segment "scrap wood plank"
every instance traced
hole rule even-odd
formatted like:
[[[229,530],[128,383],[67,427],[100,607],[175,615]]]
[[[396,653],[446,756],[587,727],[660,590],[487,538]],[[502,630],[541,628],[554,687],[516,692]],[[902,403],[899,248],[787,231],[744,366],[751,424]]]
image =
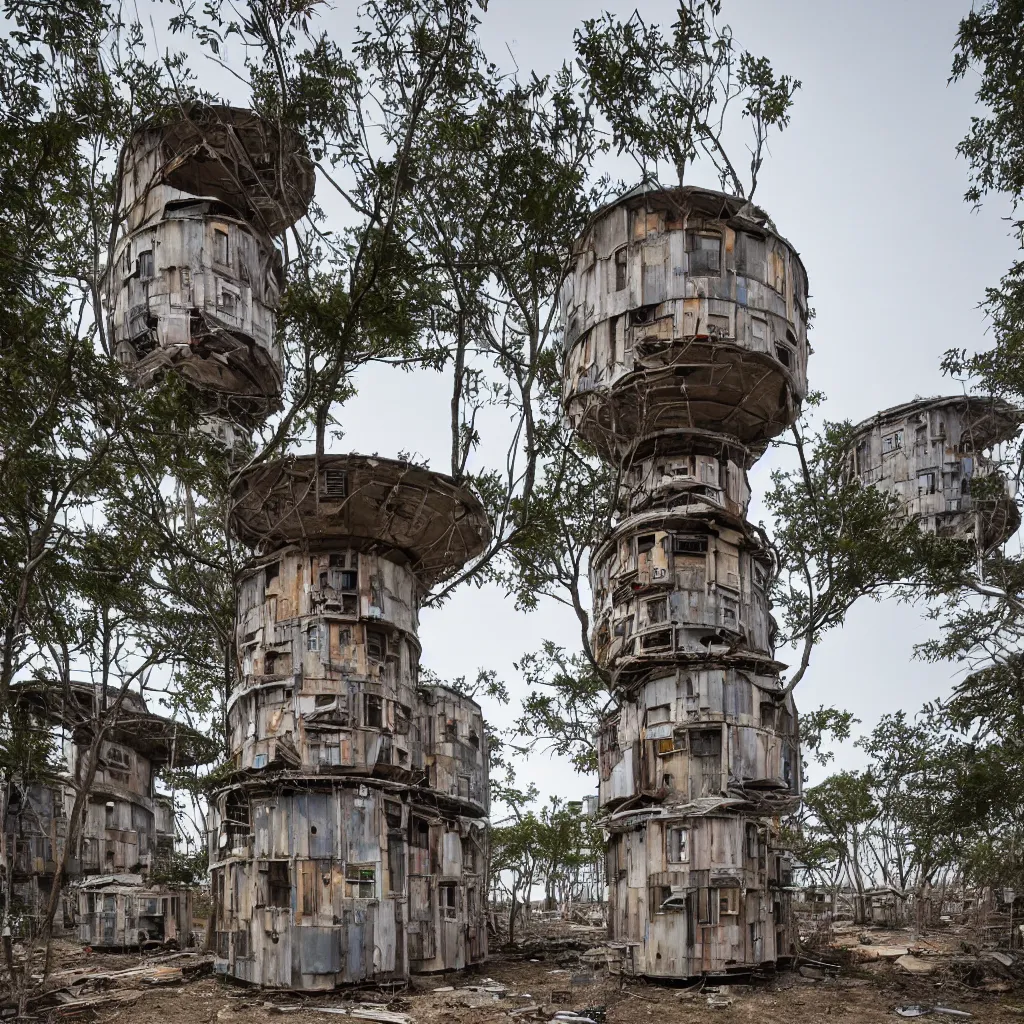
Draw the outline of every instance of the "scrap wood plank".
[[[309,1007],[311,1011],[323,1013],[350,1017],[356,1019],[373,1021],[379,1024],[413,1024],[413,1018],[408,1015],[404,1014],[370,1008],[358,1007]]]
[[[91,995],[66,1001],[53,1008],[52,1013],[59,1017],[104,1004],[117,1003],[128,1005],[137,1001],[145,994],[140,990],[118,990]]]

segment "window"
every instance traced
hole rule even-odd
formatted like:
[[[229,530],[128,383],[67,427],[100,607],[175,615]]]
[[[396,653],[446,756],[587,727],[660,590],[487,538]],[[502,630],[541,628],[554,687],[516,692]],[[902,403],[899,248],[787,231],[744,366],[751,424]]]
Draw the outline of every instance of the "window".
[[[673,551],[677,554],[702,554],[707,552],[708,546],[708,539],[706,535],[684,534],[676,534],[673,538]]]
[[[458,731],[456,719],[442,716],[442,729],[445,742],[456,742],[458,738]]]
[[[317,626],[310,626],[307,630],[306,638],[307,642],[306,645],[307,651],[314,652],[319,651],[319,634]]]
[[[340,765],[340,745],[337,743],[327,743],[323,744],[311,743],[309,746],[310,756],[310,760],[316,764],[334,766]]]
[[[264,655],[264,674],[269,675],[276,674],[278,667],[278,663],[280,656],[278,652],[272,651],[267,651]]]
[[[716,889],[705,887],[701,887],[698,891],[698,923],[702,925],[709,925],[713,926],[719,924],[719,912],[720,906]]]
[[[625,288],[627,283],[627,249],[624,247],[616,251],[614,256],[615,264],[615,290],[621,290]]]
[[[376,897],[375,866],[371,865],[347,864],[345,871],[347,893],[350,898],[371,899]]]
[[[381,697],[373,694],[366,694],[364,697],[364,726],[371,728],[381,728],[383,721],[383,706]]]
[[[455,884],[441,884],[439,887],[439,894],[440,916],[442,920],[455,920],[457,917],[457,888]]]
[[[699,730],[691,733],[691,754],[696,757],[713,757],[720,756],[722,739],[720,730]]]
[[[688,839],[688,829],[679,827],[669,827],[666,833],[666,855],[669,863],[678,864],[689,862]]]
[[[736,274],[751,277],[763,282],[765,277],[765,268],[766,248],[764,239],[743,233],[737,233],[736,262]]]
[[[280,562],[274,562],[274,563],[267,565],[265,569],[265,586],[268,587],[279,577],[280,569]]]
[[[648,708],[646,714],[646,725],[652,725],[664,723],[671,721],[671,709],[669,704],[662,705]]]
[[[138,275],[141,280],[150,280],[155,276],[154,267],[154,258],[152,250],[147,250],[139,253],[137,261]]]
[[[670,738],[660,739],[656,741],[656,753],[660,755],[669,755],[677,752],[686,750],[686,730],[675,730]]]
[[[882,447],[883,453],[889,453],[903,448],[904,431],[900,429],[882,437]]]
[[[477,848],[475,842],[469,837],[461,839],[462,855],[462,869],[464,873],[474,874],[477,870]]]
[[[719,889],[719,909],[720,915],[739,915],[740,890],[737,887]]]
[[[718,275],[720,271],[721,238],[717,235],[691,233],[688,233],[689,271],[690,275]]]
[[[776,706],[773,701],[762,701],[759,708],[760,714],[760,723],[763,728],[775,730]]]
[[[267,905],[272,907],[291,908],[291,885],[289,869],[289,863],[285,861],[268,861],[267,893]]]
[[[395,733],[399,735],[406,735],[410,732],[411,714],[411,710],[407,705],[395,704]]]
[[[214,231],[214,256],[215,262],[224,265],[228,265],[229,261],[229,237],[227,232],[216,229]]]
[[[382,634],[367,631],[366,644],[367,655],[370,660],[378,662],[383,661],[384,657],[385,642]]]
[[[654,624],[667,621],[667,598],[661,598],[648,601],[646,605],[648,620],[649,624]]]
[[[127,769],[131,767],[131,753],[127,750],[113,745],[109,745],[106,752],[106,760],[109,764],[121,767]]]
[[[748,823],[746,826],[746,854],[748,859],[752,860],[756,860],[758,855],[758,830],[756,824]]]
[[[793,351],[785,344],[776,344],[776,354],[779,361],[787,368],[793,368],[795,360]]]
[[[346,570],[341,572],[340,577],[340,589],[343,591],[357,591],[357,571],[351,570]]]
[[[410,841],[411,846],[418,849],[429,849],[429,826],[426,820],[419,818],[414,818],[412,823]]]
[[[342,469],[326,469],[323,474],[322,483],[322,494],[327,497],[345,498],[347,494],[347,472]]]
[[[672,631],[670,630],[660,630],[643,635],[641,639],[641,646],[642,650],[650,650],[670,648],[672,643]]]
[[[767,349],[768,329],[767,321],[761,318],[756,317],[752,317],[750,321],[751,327],[751,338],[755,349],[763,350]]]
[[[649,535],[644,535],[637,538],[637,551],[638,555],[643,554],[653,549],[655,545],[655,536],[651,534]]]
[[[226,288],[221,289],[219,306],[224,312],[232,314],[236,313],[237,299],[235,294],[230,290]]]
[[[107,802],[105,806],[105,829],[112,829],[116,827],[116,806],[114,802]]]
[[[926,472],[918,474],[917,478],[919,495],[924,494],[932,494],[936,493],[936,476],[935,472]]]

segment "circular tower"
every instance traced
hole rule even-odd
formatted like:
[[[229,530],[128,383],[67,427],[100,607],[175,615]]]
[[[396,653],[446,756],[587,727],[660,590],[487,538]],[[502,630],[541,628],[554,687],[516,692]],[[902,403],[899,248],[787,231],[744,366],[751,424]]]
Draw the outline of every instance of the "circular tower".
[[[303,140],[248,109],[195,104],[170,110],[135,133],[120,156],[115,226],[107,271],[108,331],[113,353],[145,386],[167,371],[178,373],[197,394],[210,433],[231,447],[279,406],[283,383],[282,356],[274,325],[283,279],[283,260],[275,238],[306,213],[313,196],[314,170]]]
[[[353,982],[402,979],[413,973],[463,968],[486,956],[484,906],[488,800],[486,743],[480,707],[447,687],[419,685],[418,606],[424,592],[483,550],[489,537],[488,520],[476,496],[450,479],[404,462],[352,455],[293,458],[254,468],[242,475],[235,492],[234,533],[255,552],[239,586],[236,621],[239,667],[227,714],[234,775],[213,799],[210,840],[218,971],[272,988],[320,989]]]
[[[998,455],[998,446],[1016,436],[1024,419],[1024,412],[1006,401],[992,397],[958,396],[919,399],[883,411],[855,427],[850,470],[864,483],[898,496],[922,530],[937,536],[974,541],[985,553],[1005,542],[1020,528],[1020,513],[1015,500],[1016,486]]]
[[[561,299],[566,332],[562,403],[571,423],[619,473],[619,519],[592,557],[593,648],[619,699],[619,709],[602,723],[599,735],[600,805],[609,838],[607,870],[611,937],[633,945],[635,972],[665,979],[750,970],[791,955],[788,858],[778,841],[777,817],[799,805],[801,778],[796,710],[780,681],[768,595],[774,566],[762,535],[745,519],[750,496],[747,473],[772,437],[794,422],[806,392],[808,281],[798,254],[760,209],[739,198],[694,187],[634,191],[598,211],[577,244]]]

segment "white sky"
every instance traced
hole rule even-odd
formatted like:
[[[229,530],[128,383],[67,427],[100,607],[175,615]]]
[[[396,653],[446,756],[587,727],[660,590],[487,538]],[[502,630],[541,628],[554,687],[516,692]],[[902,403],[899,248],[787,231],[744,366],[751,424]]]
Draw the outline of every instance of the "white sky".
[[[973,110],[973,82],[947,87],[956,27],[970,0],[816,0],[725,0],[726,14],[739,45],[769,56],[776,68],[802,79],[789,130],[773,142],[756,197],[804,258],[817,319],[812,333],[811,386],[828,394],[827,417],[857,420],[918,395],[956,392],[959,386],[941,377],[938,360],[949,346],[980,347],[988,344],[978,302],[1014,258],[998,201],[975,213],[963,203],[967,166],[954,153]],[[868,728],[884,713],[917,707],[948,692],[955,669],[912,661],[912,646],[929,635],[921,610],[867,601],[853,610],[845,627],[824,639],[795,698],[805,711],[824,703],[852,710]],[[573,649],[579,644],[576,618],[552,603],[533,614],[519,614],[498,590],[468,588],[456,594],[442,610],[424,612],[421,623],[424,663],[443,677],[474,676],[478,667],[495,668],[512,690],[511,707],[485,706],[488,718],[501,727],[512,720],[522,689],[511,663],[546,637]],[[440,470],[448,466],[448,385],[434,375],[370,368],[358,377],[359,395],[341,411],[345,436],[340,449],[392,455],[411,450]],[[572,56],[572,32],[582,19],[609,9],[625,17],[636,5],[646,20],[670,24],[675,10],[671,0],[584,3],[580,0],[491,0],[482,35],[494,59],[545,73]],[[538,753],[521,767],[521,782],[534,781],[543,793],[573,798],[596,789],[596,780],[577,776],[566,763]],[[340,3],[321,17],[337,37],[350,38],[353,5]],[[756,497],[767,487],[769,454],[750,476]],[[857,767],[857,752],[849,747],[839,752],[838,767]],[[617,176],[636,177],[628,164],[608,165]],[[763,514],[755,496],[750,518]]]

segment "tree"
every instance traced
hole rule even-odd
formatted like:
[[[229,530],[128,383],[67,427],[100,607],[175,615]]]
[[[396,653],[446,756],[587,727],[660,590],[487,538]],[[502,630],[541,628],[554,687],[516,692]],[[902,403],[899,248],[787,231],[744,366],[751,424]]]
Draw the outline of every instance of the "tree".
[[[850,423],[825,422],[813,439],[808,439],[806,422],[800,421],[791,428],[792,440],[777,443],[793,447],[799,464],[793,470],[775,470],[764,503],[775,522],[770,541],[780,568],[773,581],[772,601],[782,611],[782,641],[800,648],[800,661],[785,685],[790,693],[806,674],[814,646],[828,630],[841,625],[853,604],[864,596],[879,596],[912,573],[919,563],[920,534],[917,524],[906,516],[899,498],[862,484],[848,469],[853,436]],[[811,407],[817,406],[821,396],[811,396]]]
[[[788,127],[793,97],[802,83],[786,75],[776,76],[769,59],[736,49],[731,27],[720,23],[720,0],[681,0],[675,21],[667,32],[657,25],[648,25],[636,11],[625,23],[608,14],[586,21],[575,37],[579,64],[586,74],[591,97],[610,128],[612,147],[633,157],[644,179],[657,179],[659,164],[668,161],[682,186],[687,168],[702,156],[711,163],[725,191],[753,198],[770,130]],[[738,105],[753,131],[749,184],[746,194],[742,174],[724,141],[729,108]]]

